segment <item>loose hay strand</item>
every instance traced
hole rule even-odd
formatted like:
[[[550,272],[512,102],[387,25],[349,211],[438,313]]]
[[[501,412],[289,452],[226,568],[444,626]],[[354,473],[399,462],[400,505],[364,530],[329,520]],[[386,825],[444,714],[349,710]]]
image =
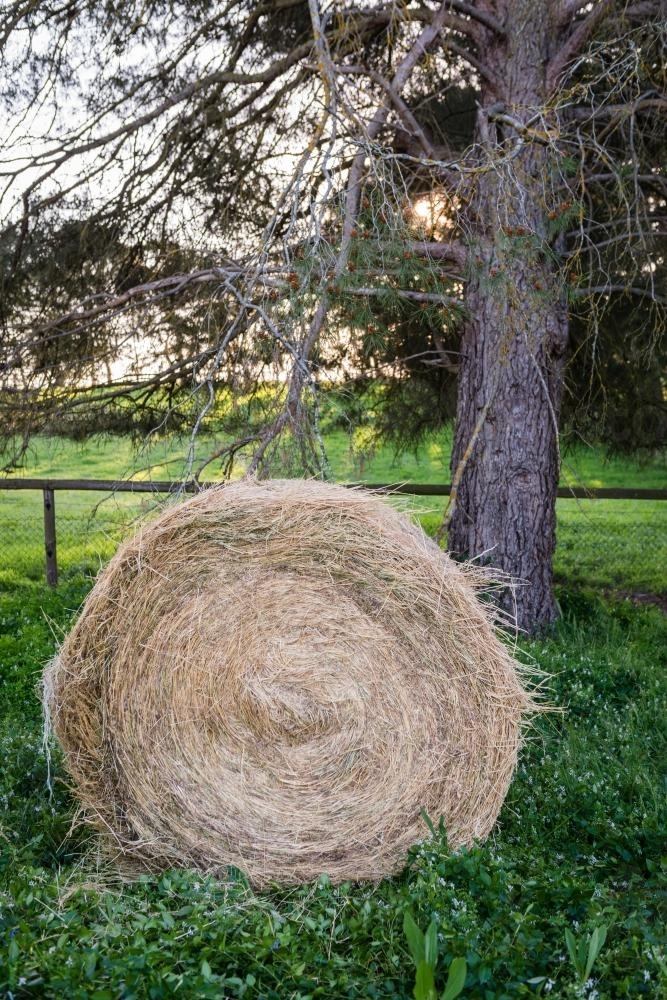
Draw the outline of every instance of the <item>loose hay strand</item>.
[[[515,768],[524,719],[536,706],[521,682],[520,668],[494,633],[488,613],[474,594],[478,576],[450,560],[420,529],[378,497],[332,485],[298,480],[244,481],[210,489],[168,511],[122,547],[100,575],[60,653],[45,672],[44,689],[50,719],[85,814],[124,861],[150,871],[181,864],[223,874],[230,864],[243,870],[255,886],[300,883],[326,872],[333,881],[379,878],[401,868],[408,847],[425,835],[421,812],[444,822],[452,848],[486,837],[495,822]]]

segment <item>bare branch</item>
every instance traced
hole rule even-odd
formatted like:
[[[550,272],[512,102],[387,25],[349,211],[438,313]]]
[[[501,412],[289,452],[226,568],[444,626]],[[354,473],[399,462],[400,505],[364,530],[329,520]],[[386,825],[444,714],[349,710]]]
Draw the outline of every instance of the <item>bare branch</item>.
[[[489,29],[497,35],[503,37],[506,35],[506,30],[502,23],[492,16],[489,12],[463,0],[450,0],[448,5],[451,9],[459,12],[478,24]]]
[[[646,22],[647,18],[654,17],[665,16],[665,11],[664,0],[646,0],[643,2],[631,3],[624,7],[622,11],[623,20],[640,25]]]
[[[491,86],[496,93],[502,94],[503,92],[501,81],[497,77],[483,61],[477,56],[455,42],[451,36],[442,39],[441,42],[443,49],[452,53],[472,67],[479,75],[483,79]]]
[[[603,20],[613,12],[615,0],[598,0],[592,10],[583,21],[576,25],[557,53],[551,59],[547,68],[546,81],[549,90],[553,90],[569,63],[581,52]]]
[[[347,287],[341,291],[345,295],[368,298],[375,297],[390,299],[394,298],[437,306],[447,306],[455,308],[461,308],[463,300],[459,297],[442,295],[437,293],[431,293],[378,286],[357,287]]]
[[[489,121],[507,125],[526,140],[537,142],[544,145],[550,145],[558,137],[557,133],[553,133],[543,127],[535,127],[535,122],[541,121],[542,115],[535,116],[527,122],[523,122],[515,116],[510,114],[503,107],[503,110],[489,110],[487,116]]]
[[[411,241],[406,244],[407,251],[432,259],[452,261],[462,268],[465,266],[468,258],[468,251],[464,245],[460,242],[455,240],[449,240],[445,242]]]
[[[233,72],[216,72],[198,79],[163,101],[147,112],[109,132],[77,145],[69,147],[66,141],[52,150],[34,157],[36,164],[42,160],[47,162],[54,157],[53,165],[59,167],[73,157],[83,155],[108,144],[118,138],[132,134],[173,108],[183,103],[199,92],[219,83],[251,84],[258,83],[264,86],[275,79],[306,56],[312,50],[312,43],[308,42],[292,51],[288,56],[274,63],[263,71],[252,74]]]
[[[363,75],[372,80],[385,90],[398,114],[410,135],[416,139],[427,157],[435,159],[435,150],[430,140],[406,103],[397,92],[391,82],[375,70],[360,66],[336,66],[335,72],[345,75]]]
[[[406,84],[415,67],[438,38],[447,14],[447,0],[443,0],[431,23],[424,28],[398,68],[391,83],[392,90],[398,95]],[[347,259],[352,233],[358,213],[366,150],[364,143],[356,154],[350,169],[347,187],[346,205],[341,250],[336,267],[337,274],[342,273]],[[377,108],[366,131],[365,142],[373,142],[379,134],[388,116],[390,107],[390,100],[388,96],[386,101]]]
[[[556,23],[561,26],[569,23],[579,11],[586,7],[590,6],[592,0],[561,0],[560,7],[557,16]]]
[[[617,104],[606,103],[596,107],[586,108],[574,108],[571,112],[572,120],[582,122],[612,118],[611,128],[615,124],[626,119],[639,112],[654,110],[664,112],[667,107],[667,97],[656,95],[654,96],[643,96],[632,102]]]
[[[610,282],[605,284],[579,287],[572,289],[572,295],[577,298],[582,298],[594,295],[607,295],[618,294],[650,300],[652,302],[663,305],[667,305],[667,297],[657,295],[653,289],[636,286]]]
[[[174,295],[184,290],[187,286],[211,282],[220,282],[223,277],[240,276],[245,272],[238,268],[228,271],[221,267],[174,275],[135,286],[120,295],[102,297],[99,304],[59,316],[54,320],[35,329],[34,337],[39,338],[50,331],[71,323],[79,326],[92,320],[111,313],[135,299],[160,293]]]

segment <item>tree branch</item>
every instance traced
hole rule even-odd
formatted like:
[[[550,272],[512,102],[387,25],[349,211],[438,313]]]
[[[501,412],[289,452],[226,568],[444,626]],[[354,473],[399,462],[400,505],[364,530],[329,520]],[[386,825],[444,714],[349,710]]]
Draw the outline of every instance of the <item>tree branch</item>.
[[[458,297],[404,289],[398,289],[391,287],[355,286],[357,287],[346,287],[340,290],[342,295],[360,297],[381,297],[394,298],[437,306],[448,306],[461,309],[462,305],[462,299]]]
[[[582,50],[604,19],[613,11],[615,0],[599,0],[590,13],[573,30],[559,50],[551,59],[548,65],[546,75],[546,82],[548,90],[553,90],[568,64]]]
[[[261,72],[245,74],[236,72],[215,72],[197,80],[173,94],[145,113],[111,131],[71,147],[66,139],[50,150],[34,156],[29,165],[30,170],[41,163],[50,165],[48,171],[30,185],[30,190],[34,190],[50,174],[74,157],[84,155],[110,143],[119,138],[130,136],[168,111],[215,84],[228,83],[247,85],[258,83],[264,86],[278,77],[312,51],[312,41],[300,46],[283,59],[277,61]],[[16,173],[24,172],[29,167],[25,167]]]
[[[134,299],[155,293],[168,294],[176,294],[191,285],[212,282],[219,282],[225,278],[240,277],[245,273],[241,268],[235,266],[228,269],[219,267],[178,274],[137,285],[121,294],[113,296],[102,296],[102,301],[96,305],[59,316],[55,320],[34,329],[34,338],[38,339],[53,330],[73,322],[80,324],[86,323],[102,315],[110,313],[129,303]]]
[[[344,75],[355,74],[367,76],[385,90],[410,136],[416,139],[427,157],[435,160],[435,151],[433,145],[410,109],[397,92],[391,82],[375,70],[369,69],[359,66],[336,66],[335,71]]]
[[[353,160],[348,177],[347,194],[341,249],[336,266],[337,277],[342,274],[347,258],[358,211],[361,192],[361,183],[366,156],[366,145],[361,145]],[[422,31],[400,64],[391,83],[392,90],[398,95],[406,84],[415,67],[428,50],[436,41],[447,15],[448,0],[443,0],[432,20]],[[366,131],[365,142],[373,142],[379,134],[389,114],[390,100],[388,94],[385,102],[377,108]]]
[[[557,17],[557,25],[562,26],[568,24],[580,10],[587,6],[590,6],[591,0],[562,0]]]
[[[506,33],[503,24],[486,11],[462,0],[450,0],[448,6],[453,10],[463,14],[478,24],[489,29],[497,35],[501,37],[505,37]]]
[[[624,20],[635,22],[642,24],[650,17],[655,16],[665,15],[664,0],[646,0],[646,2],[639,2],[634,4],[630,4],[623,8],[622,15]]]
[[[449,37],[442,39],[442,48],[451,52],[460,59],[467,63],[485,80],[486,80],[496,93],[502,94],[501,81],[495,76],[482,60],[459,45]]]
[[[600,294],[604,295],[619,294],[642,298],[647,298],[656,304],[667,305],[667,297],[657,295],[650,289],[634,286],[622,284],[607,283],[593,286],[580,287],[571,289],[571,293],[577,298],[584,298],[590,295]]]
[[[462,268],[467,264],[468,252],[463,244],[455,239],[447,242],[411,241],[405,246],[409,252],[432,259],[452,261]]]

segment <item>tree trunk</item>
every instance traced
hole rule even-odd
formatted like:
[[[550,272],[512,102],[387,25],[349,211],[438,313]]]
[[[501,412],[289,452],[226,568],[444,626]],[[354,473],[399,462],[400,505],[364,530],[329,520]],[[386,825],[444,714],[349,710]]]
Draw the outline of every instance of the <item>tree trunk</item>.
[[[452,459],[453,492],[449,530],[449,551],[493,566],[510,576],[517,587],[503,590],[500,602],[524,631],[534,632],[554,620],[558,613],[552,587],[552,560],[555,544],[555,504],[559,465],[557,429],[567,335],[567,315],[555,257],[549,245],[547,180],[551,170],[546,146],[527,142],[513,158],[499,158],[499,144],[509,152],[518,134],[504,131],[482,110],[501,100],[514,116],[526,118],[545,103],[544,79],[549,40],[548,18],[542,4],[529,0],[512,2],[511,20],[524,24],[523,30],[496,41],[496,49],[487,51],[485,60],[503,82],[502,94],[486,86],[478,122],[478,143],[499,160],[497,168],[479,174],[472,206],[474,223],[466,297],[467,317],[462,337],[455,442]]]

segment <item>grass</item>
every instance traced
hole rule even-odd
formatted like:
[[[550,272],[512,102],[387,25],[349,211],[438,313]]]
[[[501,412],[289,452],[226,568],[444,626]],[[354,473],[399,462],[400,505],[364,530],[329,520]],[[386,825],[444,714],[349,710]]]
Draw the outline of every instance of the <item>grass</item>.
[[[314,1000],[318,998],[407,998],[416,995],[414,958],[403,928],[413,921],[421,930],[436,924],[435,982],[442,992],[454,958],[465,959],[464,997],[485,1000],[538,996],[595,1000],[667,996],[667,863],[664,834],[667,824],[667,616],[623,602],[610,605],[577,591],[561,591],[564,619],[548,637],[520,644],[522,658],[552,675],[544,694],[564,713],[541,716],[533,727],[495,833],[486,844],[450,855],[438,823],[413,850],[401,875],[375,886],[349,883],[333,888],[326,877],[297,889],[253,893],[239,871],[221,882],[190,871],[169,872],[122,886],[95,855],[94,842],[80,826],[70,830],[74,807],[58,760],[52,768],[53,798],[49,797],[36,685],[42,669],[91,584],[85,576],[75,575],[55,591],[24,577],[0,586],[0,963],[0,996],[116,1000],[170,997]],[[587,959],[603,941],[587,974]]]
[[[557,579],[563,582],[631,593],[650,593],[667,595],[667,501],[579,500],[561,499],[557,501],[558,532],[554,570]]]
[[[563,499],[558,501],[558,542],[554,570],[559,581],[627,592],[667,593],[667,501],[601,501]],[[156,442],[152,448],[136,453],[126,439],[92,439],[80,444],[69,441],[35,439],[22,475],[31,477],[115,479],[135,475],[140,478],[177,480],[183,473],[187,441]],[[108,495],[65,491],[56,494],[58,562],[68,573],[94,569],[112,554],[120,538],[132,528],[136,518],[147,514],[164,502],[125,494]],[[432,438],[416,453],[395,454],[387,447],[364,451],[359,440],[341,430],[332,430],[327,437],[329,456],[338,481],[393,482],[447,482],[451,439],[447,432]],[[0,490],[0,580],[10,580],[17,572],[38,580],[43,573],[42,500],[39,492]],[[667,455],[658,455],[644,462],[606,456],[601,449],[577,447],[564,452],[562,485],[659,488],[667,486]],[[440,522],[447,498],[407,500],[427,531],[434,532]],[[201,441],[202,449],[211,442]]]
[[[0,760],[0,997],[93,998],[97,1000],[152,1000],[159,997],[292,999],[429,997],[415,981],[414,951],[403,927],[436,928],[431,970],[440,993],[465,961],[464,997],[487,1000],[537,996],[594,1000],[667,996],[667,861],[664,834],[667,824],[667,616],[625,601],[609,604],[572,584],[665,591],[665,505],[560,500],[556,572],[568,584],[559,591],[564,618],[549,637],[520,643],[521,657],[551,675],[545,694],[564,714],[540,717],[532,730],[496,831],[486,844],[450,855],[438,823],[414,849],[402,874],[377,886],[348,884],[332,888],[326,877],[296,890],[254,894],[239,871],[223,882],[182,870],[123,886],[97,857],[93,838],[72,823],[75,808],[58,760],[53,760],[53,796],[49,796],[36,683],[90,586],[90,571],[109,556],[136,516],[150,512],[152,500],[59,492],[56,497],[61,584],[56,591],[44,587],[41,495],[37,493],[0,491]],[[124,441],[93,441],[83,445],[37,441],[25,476],[116,478],[152,463],[152,478],[172,478],[183,457],[163,447],[137,461]],[[367,455],[361,466],[342,431],[331,435],[330,452],[341,479],[445,481],[448,440],[432,441],[418,456]],[[578,449],[568,463],[584,485],[664,486],[661,460],[642,466]],[[437,525],[439,511],[422,516],[427,528]]]
[[[37,477],[114,479],[128,477],[176,480],[183,474],[189,442],[188,438],[156,439],[150,446],[135,450],[128,438],[90,438],[83,442],[39,437],[34,439],[20,475]],[[432,435],[417,451],[405,451],[398,455],[388,446],[375,445],[372,438],[365,440],[363,427],[349,434],[340,429],[331,429],[326,436],[327,452],[335,479],[339,481],[446,483],[450,481],[451,430]],[[563,446],[561,486],[667,488],[667,452],[640,459],[606,454],[603,448],[581,445]],[[214,440],[203,435],[198,445],[198,454],[203,454]],[[206,478],[216,479],[215,465],[206,472]]]

